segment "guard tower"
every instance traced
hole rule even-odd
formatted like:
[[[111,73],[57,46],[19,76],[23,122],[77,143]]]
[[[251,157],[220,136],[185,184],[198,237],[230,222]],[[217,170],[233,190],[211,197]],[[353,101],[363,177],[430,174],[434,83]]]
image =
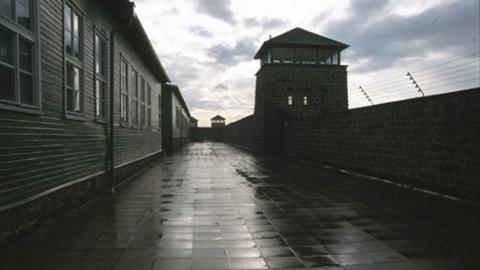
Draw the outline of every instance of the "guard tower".
[[[260,62],[261,66],[256,75],[255,112],[258,128],[262,134],[260,151],[269,154],[278,154],[283,148],[283,119],[287,116],[300,117],[308,115],[315,115],[339,111],[348,110],[348,98],[346,65],[341,65],[341,53],[348,45],[308,31],[300,28],[296,28],[264,42],[255,56]]]
[[[216,117],[211,118],[211,127],[214,128],[221,128],[225,127],[225,121],[226,119],[219,115],[215,116]]]

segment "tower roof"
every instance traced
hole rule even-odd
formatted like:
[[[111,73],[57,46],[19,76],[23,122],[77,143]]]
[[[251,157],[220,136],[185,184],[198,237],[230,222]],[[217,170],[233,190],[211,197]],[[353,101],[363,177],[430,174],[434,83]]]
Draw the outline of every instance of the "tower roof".
[[[342,50],[350,46],[348,45],[334,40],[297,27],[291,30],[271,39],[264,42],[259,50],[255,56],[255,59],[259,59],[261,55],[265,52],[265,50],[271,47],[280,45],[299,45],[319,47],[331,47],[338,48]]]
[[[217,115],[214,117],[210,119],[213,120],[225,120],[225,118],[221,117],[223,116]]]

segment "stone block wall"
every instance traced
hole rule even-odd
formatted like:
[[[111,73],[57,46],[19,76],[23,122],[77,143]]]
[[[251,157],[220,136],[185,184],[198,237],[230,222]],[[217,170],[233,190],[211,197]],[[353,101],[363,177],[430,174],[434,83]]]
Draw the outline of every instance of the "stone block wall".
[[[261,130],[261,136],[257,136],[260,141],[256,145],[256,150],[261,153],[269,155],[282,155],[283,145],[284,113],[305,116],[348,110],[347,74],[345,65],[314,65],[292,64],[271,64],[262,66],[256,75],[255,106],[254,119],[255,131]],[[288,103],[291,97],[292,104]],[[306,98],[307,104],[303,103]]]
[[[263,113],[261,112],[273,107],[280,108],[291,113],[302,114],[317,114],[348,110],[347,67],[342,65],[306,65],[284,64],[275,64],[273,65],[265,65],[256,73],[255,108],[255,114]],[[293,104],[288,106],[288,97],[293,96]],[[303,105],[303,97],[308,97],[308,106]]]
[[[224,128],[199,127],[192,127],[194,128],[190,128],[190,141],[193,142],[200,142],[209,141],[222,142],[224,139]]]
[[[351,170],[418,187],[464,198],[478,199],[480,194],[480,88],[440,95],[402,101],[311,117],[287,117],[284,129],[285,134],[284,151],[287,156],[294,158]]]
[[[256,148],[254,144],[255,137],[254,120],[254,116],[250,115],[240,120],[235,122],[228,125],[224,128],[224,139],[226,142],[234,144],[245,148],[252,149]]]

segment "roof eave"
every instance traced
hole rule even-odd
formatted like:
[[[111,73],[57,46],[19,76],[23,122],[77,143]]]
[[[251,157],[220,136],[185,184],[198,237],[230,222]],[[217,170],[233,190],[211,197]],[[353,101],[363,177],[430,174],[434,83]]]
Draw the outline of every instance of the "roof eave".
[[[172,88],[174,90],[172,91],[179,101],[184,108],[188,116],[191,117],[191,115],[189,111],[188,107],[178,86],[174,84],[168,84],[167,86]]]
[[[150,62],[150,66],[154,71],[154,75],[161,83],[165,83],[170,82],[169,77],[159,58],[145,30],[138,17],[135,17],[134,22],[134,27],[130,28],[130,30],[135,32],[140,33],[144,42],[143,46],[145,50],[143,54],[150,54],[150,57],[146,56],[148,62]],[[131,33],[134,34],[136,33]]]
[[[324,47],[339,48],[341,52],[351,46],[346,44],[338,42],[340,44],[336,45],[319,45],[311,44],[303,43],[305,44],[299,43],[285,43],[287,42],[281,43],[268,43],[268,41],[264,42],[254,57],[255,60],[261,59],[261,57],[267,49],[268,49],[275,46],[275,45],[280,46],[292,46],[296,45],[296,47],[306,46],[317,47]]]

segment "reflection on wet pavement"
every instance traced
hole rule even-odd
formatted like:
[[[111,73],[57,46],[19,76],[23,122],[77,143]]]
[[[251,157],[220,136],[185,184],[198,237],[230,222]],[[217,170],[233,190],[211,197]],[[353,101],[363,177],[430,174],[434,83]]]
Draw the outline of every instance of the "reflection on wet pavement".
[[[172,157],[165,157],[143,173],[114,196],[105,197],[72,215],[55,219],[44,226],[23,243],[0,258],[1,269],[132,269],[191,270],[238,269],[407,269],[479,269],[480,245],[480,215],[478,209],[456,205],[450,202],[383,184],[375,183],[323,169],[311,167],[285,160],[258,157],[248,152],[221,143],[199,143],[190,145]]]

